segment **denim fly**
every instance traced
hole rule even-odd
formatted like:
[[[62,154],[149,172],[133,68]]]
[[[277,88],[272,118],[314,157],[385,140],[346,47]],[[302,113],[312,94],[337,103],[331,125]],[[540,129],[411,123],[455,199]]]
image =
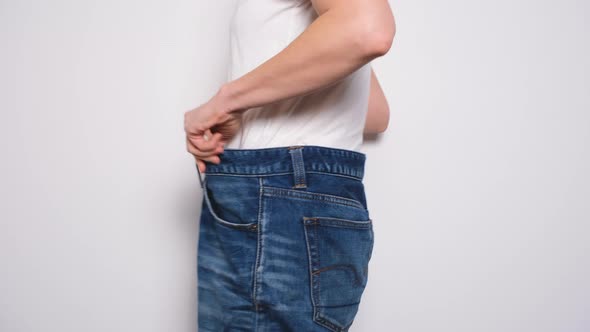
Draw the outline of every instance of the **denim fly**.
[[[373,224],[368,211],[363,182],[366,155],[356,151],[311,145],[298,145],[256,149],[225,149],[218,164],[207,162],[203,180],[199,171],[203,195],[197,256],[198,276],[198,326],[200,332],[246,331],[251,332],[312,331],[348,331],[357,313],[368,278],[368,269],[374,242]]]

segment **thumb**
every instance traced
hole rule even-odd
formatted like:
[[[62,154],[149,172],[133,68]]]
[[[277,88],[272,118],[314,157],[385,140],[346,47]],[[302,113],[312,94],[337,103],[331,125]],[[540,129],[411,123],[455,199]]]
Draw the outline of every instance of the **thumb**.
[[[203,137],[205,141],[209,141],[212,137],[213,135],[210,129],[207,129],[204,133]]]

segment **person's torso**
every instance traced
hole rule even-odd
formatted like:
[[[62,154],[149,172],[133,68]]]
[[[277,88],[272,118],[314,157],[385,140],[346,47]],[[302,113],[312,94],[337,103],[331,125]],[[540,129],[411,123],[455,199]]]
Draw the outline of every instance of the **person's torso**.
[[[368,105],[370,85],[370,65],[366,64],[339,82],[306,95],[290,98],[274,103],[249,109],[243,115],[243,124],[240,130],[226,145],[227,148],[249,149],[298,145],[315,145],[359,151],[363,141],[363,132]],[[246,74],[284,49],[316,19],[317,15],[309,0],[237,0],[230,27],[230,60],[227,80],[234,80]]]

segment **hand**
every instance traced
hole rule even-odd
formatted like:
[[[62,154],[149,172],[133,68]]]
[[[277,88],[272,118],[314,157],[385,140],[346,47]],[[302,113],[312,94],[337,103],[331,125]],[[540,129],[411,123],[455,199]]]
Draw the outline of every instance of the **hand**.
[[[224,149],[224,145],[235,135],[241,126],[242,122],[242,111],[236,112],[228,112],[225,109],[219,92],[212,99],[192,110],[184,113],[184,124],[186,135],[187,147],[187,151],[194,155],[200,172],[205,172],[206,168],[205,160],[217,164],[221,161],[217,154],[222,153]]]

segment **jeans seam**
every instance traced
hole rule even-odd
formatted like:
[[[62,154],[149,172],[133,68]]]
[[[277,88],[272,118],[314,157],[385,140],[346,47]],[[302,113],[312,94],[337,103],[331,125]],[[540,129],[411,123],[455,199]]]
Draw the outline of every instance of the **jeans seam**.
[[[204,173],[208,176],[227,176],[250,177],[266,177],[286,175],[293,174],[289,171],[284,171],[286,172],[266,173],[255,174],[239,173],[230,173],[220,172]],[[337,176],[346,178],[362,182],[361,178],[354,176],[347,175],[339,173],[308,170],[306,170],[306,173],[311,173]]]
[[[318,324],[332,331],[339,332],[343,331],[347,328],[343,328],[335,324],[322,316],[318,308],[318,297],[321,291],[319,280],[320,276],[314,270],[315,265],[321,266],[320,252],[318,243],[319,239],[318,230],[320,217],[303,217],[303,227],[306,241],[306,245],[308,257],[308,261],[310,294],[312,305],[312,320]],[[310,239],[309,233],[313,231],[313,235]],[[317,289],[315,288],[317,283]],[[313,255],[312,252],[312,247],[313,249]]]
[[[336,195],[306,191],[300,191],[286,188],[276,187],[265,185],[264,187],[265,195],[269,196],[284,197],[297,198],[306,200],[321,201],[339,204],[359,208],[367,211],[363,205],[360,201],[353,199]]]
[[[214,211],[212,204],[210,201],[207,187],[207,178],[204,181],[203,193],[207,208],[209,212],[215,221],[220,225],[230,228],[242,231],[251,231],[257,229],[257,223],[251,223],[241,224],[233,223],[222,218]]]
[[[261,177],[259,177],[259,204],[258,215],[257,240],[256,257],[254,266],[253,271],[253,282],[252,299],[254,303],[255,307],[255,329],[257,329],[258,322],[258,318],[259,304],[256,297],[257,296],[258,282],[258,268],[260,264],[260,260],[262,243],[261,244],[262,238],[261,234],[263,209],[262,210],[263,198],[263,181]]]

